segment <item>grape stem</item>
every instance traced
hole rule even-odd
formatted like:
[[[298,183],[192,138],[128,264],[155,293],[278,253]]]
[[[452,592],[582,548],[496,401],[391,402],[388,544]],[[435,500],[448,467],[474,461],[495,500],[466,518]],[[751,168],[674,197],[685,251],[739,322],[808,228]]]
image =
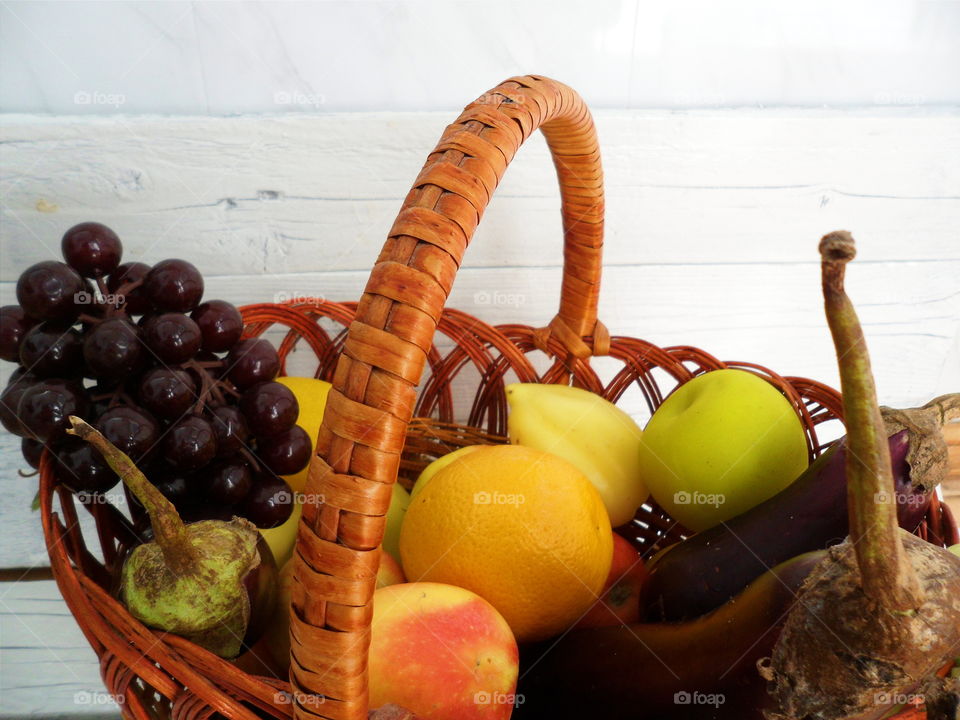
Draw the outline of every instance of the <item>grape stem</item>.
[[[869,355],[861,326],[853,305],[844,289],[845,266],[856,254],[854,240],[848,231],[837,231],[822,237],[819,248],[822,259],[822,284],[827,322],[830,328],[838,358],[848,449],[846,464],[850,537],[856,553],[861,585],[866,595],[888,611],[901,612],[917,608],[923,602],[923,594],[916,572],[906,557],[898,527],[895,491],[885,427],[879,409]]]
[[[171,502],[151,484],[130,458],[106,439],[101,433],[77,416],[69,416],[71,427],[65,432],[76,436],[92,445],[104,458],[113,471],[117,473],[148,513],[156,542],[160,547],[169,570],[179,575],[193,573],[197,567],[197,550],[190,542],[185,525]]]

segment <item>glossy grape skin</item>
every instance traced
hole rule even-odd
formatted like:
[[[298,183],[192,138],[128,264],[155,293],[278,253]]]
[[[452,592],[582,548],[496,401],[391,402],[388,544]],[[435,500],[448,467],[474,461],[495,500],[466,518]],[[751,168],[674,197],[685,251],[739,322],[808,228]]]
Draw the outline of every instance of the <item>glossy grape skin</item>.
[[[144,280],[151,269],[149,265],[139,262],[131,262],[119,265],[114,272],[109,275],[107,282],[107,287],[110,294],[117,295],[123,286],[136,281]],[[151,309],[151,302],[142,284],[141,285],[136,288],[124,292],[123,307],[129,315],[140,315],[147,312]]]
[[[102,321],[87,333],[83,343],[83,357],[89,374],[97,378],[119,379],[139,369],[145,361],[146,350],[141,339],[137,328],[125,317],[114,317]]]
[[[191,485],[193,480],[190,476],[181,473],[172,475],[161,479],[155,486],[164,496],[178,508],[191,499],[192,493]]]
[[[240,389],[245,389],[259,382],[273,380],[279,371],[280,361],[276,350],[269,341],[261,338],[249,338],[240,341],[232,348],[226,358],[227,377]]]
[[[19,350],[21,342],[30,329],[35,325],[36,321],[28,317],[19,305],[0,306],[0,359],[12,362],[19,362]]]
[[[44,261],[28,267],[20,276],[17,282],[16,293],[19,304],[28,315],[36,319],[66,322],[72,322],[80,312],[80,306],[75,303],[75,296],[87,289],[83,279],[77,272],[64,263],[53,261]]]
[[[233,462],[221,464],[210,469],[210,473],[206,480],[205,495],[211,501],[224,505],[233,505],[243,501],[253,484],[253,476],[249,467],[242,463]]]
[[[309,463],[312,447],[311,440],[307,432],[301,427],[295,426],[275,436],[262,440],[258,438],[257,445],[257,457],[269,470],[278,475],[291,475],[299,472]]]
[[[183,259],[168,259],[155,264],[147,275],[143,287],[153,307],[159,311],[174,312],[188,312],[198,305],[203,294],[204,284],[202,276],[195,266]]]
[[[69,425],[68,416],[73,415],[83,416],[87,408],[87,400],[81,385],[73,381],[58,379],[45,379],[34,384],[21,395],[17,413],[24,427],[39,440],[49,443],[58,440],[64,436],[66,429]]]
[[[217,449],[215,433],[211,424],[205,419],[198,416],[188,416],[177,422],[167,431],[163,444],[164,456],[168,463],[181,470],[196,470],[208,464],[214,458]]]
[[[290,389],[278,382],[270,381],[257,384],[247,390],[240,399],[239,407],[246,420],[251,432],[258,438],[266,438],[278,435],[290,429],[295,423],[299,413],[299,406],[295,396]]]
[[[214,408],[210,420],[216,434],[218,447],[217,456],[221,458],[230,457],[236,454],[245,444],[249,438],[249,430],[245,418],[236,406],[225,405]]]
[[[192,358],[200,348],[201,338],[200,329],[194,321],[182,313],[170,312],[149,317],[143,325],[143,337],[150,350],[163,362],[169,364],[180,364]]]
[[[203,303],[193,310],[191,317],[200,327],[203,339],[202,348],[210,352],[225,352],[229,350],[240,340],[243,328],[243,322],[241,314],[235,306],[222,300],[212,300]]]
[[[21,452],[26,462],[34,469],[38,469],[43,450],[45,446],[41,441],[26,437],[21,439]]]
[[[75,493],[88,493],[105,492],[116,486],[120,480],[99,453],[90,445],[81,441],[75,442],[71,438],[57,453],[56,474],[60,481]]]
[[[266,529],[278,526],[285,522],[293,511],[293,494],[288,484],[282,479],[267,473],[261,473],[254,481],[254,485],[239,508],[241,514],[259,528]]]
[[[61,242],[61,249],[67,263],[81,275],[90,278],[96,278],[108,275],[116,269],[122,256],[122,243],[113,230],[104,225],[94,222],[85,222],[74,226],[65,232]]]
[[[22,424],[19,414],[19,405],[23,394],[40,380],[31,374],[23,374],[15,381],[11,381],[0,395],[0,423],[8,432],[21,437],[29,436],[30,434],[26,427]]]
[[[145,463],[149,453],[156,447],[160,438],[160,429],[157,421],[144,410],[127,406],[118,406],[107,409],[97,420],[95,426],[110,442],[127,455],[139,466]]]
[[[174,368],[156,367],[146,372],[140,380],[137,395],[144,407],[152,413],[167,420],[179,419],[197,402],[197,389],[191,374],[184,370]]]
[[[38,377],[73,377],[81,375],[84,369],[83,356],[83,341],[79,332],[72,327],[50,322],[43,322],[30,330],[20,344],[20,363]]]

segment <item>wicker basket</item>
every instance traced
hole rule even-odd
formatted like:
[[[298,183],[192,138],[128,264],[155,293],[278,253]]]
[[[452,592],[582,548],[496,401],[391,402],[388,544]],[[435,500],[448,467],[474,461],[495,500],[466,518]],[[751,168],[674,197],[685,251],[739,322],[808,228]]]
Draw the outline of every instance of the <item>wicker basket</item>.
[[[102,562],[90,552],[77,524],[77,498],[56,482],[49,457],[43,457],[40,474],[42,521],[54,576],[67,603],[100,660],[103,681],[128,718],[172,717],[178,719],[285,717],[357,720],[367,717],[367,663],[373,590],[392,483],[399,479],[409,485],[428,461],[466,443],[501,442],[506,432],[505,379],[548,383],[571,382],[614,401],[636,384],[652,412],[673,388],[703,372],[734,366],[757,373],[785,393],[805,426],[811,458],[822,450],[816,426],[839,417],[841,408],[837,391],[808,379],[783,377],[751,363],[723,362],[692,346],[662,348],[634,338],[611,336],[597,318],[603,227],[602,171],[594,126],[584,102],[570,88],[546,78],[529,76],[508,80],[474,102],[447,128],[407,196],[359,303],[303,302],[293,305],[256,305],[243,308],[247,335],[258,335],[277,323],[289,331],[279,347],[284,358],[301,340],[318,356],[317,376],[334,382],[306,489],[328,502],[305,505],[298,535],[292,600],[290,681],[250,674],[179,637],[151,630],[134,620],[110,594],[111,579],[124,550],[135,538],[130,522],[111,505],[88,503],[85,508],[95,516]],[[545,327],[491,326],[467,314],[443,308],[463,253],[504,171],[521,143],[539,127],[545,134],[560,180],[564,234],[564,270],[559,314]],[[646,552],[683,535],[683,530],[659,508],[644,505],[631,525],[618,529]],[[937,544],[957,543],[957,528],[946,507],[935,501],[918,533]],[[468,367],[480,377],[464,424],[456,424],[452,383]],[[589,365],[590,356],[613,357],[621,369],[605,384]],[[553,362],[545,372],[537,372],[528,355],[542,352]],[[442,354],[433,342],[436,331],[452,342],[453,349]],[[416,392],[426,367],[430,376]],[[343,330],[328,332],[331,322]]]

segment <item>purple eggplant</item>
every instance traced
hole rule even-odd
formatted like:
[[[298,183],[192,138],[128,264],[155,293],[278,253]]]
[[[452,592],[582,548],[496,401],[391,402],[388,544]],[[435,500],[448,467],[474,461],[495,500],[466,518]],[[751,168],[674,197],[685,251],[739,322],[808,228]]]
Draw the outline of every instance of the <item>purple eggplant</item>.
[[[845,439],[839,440],[809,466],[805,472],[783,491],[735,518],[689,538],[666,550],[650,565],[650,576],[642,589],[641,616],[647,622],[676,622],[698,617],[726,603],[768,569],[792,557],[839,543],[848,535]],[[889,444],[900,527],[913,533],[927,512],[934,489],[946,471],[946,444],[941,432],[944,398],[939,398],[923,408],[908,410],[883,410],[889,433]]]

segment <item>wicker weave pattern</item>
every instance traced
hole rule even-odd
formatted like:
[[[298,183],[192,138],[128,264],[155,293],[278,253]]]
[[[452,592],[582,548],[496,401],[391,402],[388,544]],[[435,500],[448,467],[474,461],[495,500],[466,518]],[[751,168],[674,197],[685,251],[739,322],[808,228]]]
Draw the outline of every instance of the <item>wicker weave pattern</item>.
[[[296,707],[297,717],[308,718],[319,708],[319,716],[340,720],[362,719],[367,713],[367,656],[372,595],[392,483],[396,480],[406,429],[416,403],[416,391],[438,323],[463,254],[496,187],[521,143],[536,129],[543,129],[557,169],[563,205],[565,267],[560,312],[538,341],[545,344],[553,334],[578,358],[591,354],[583,336],[607,337],[603,330],[595,331],[602,242],[602,172],[593,121],[583,101],[568,87],[547,79],[529,76],[505,82],[467,108],[446,131],[415,182],[373,270],[348,333],[337,368],[306,490],[323,498],[325,503],[306,505],[299,533],[291,618],[291,682],[297,695],[324,695],[322,704]]]

